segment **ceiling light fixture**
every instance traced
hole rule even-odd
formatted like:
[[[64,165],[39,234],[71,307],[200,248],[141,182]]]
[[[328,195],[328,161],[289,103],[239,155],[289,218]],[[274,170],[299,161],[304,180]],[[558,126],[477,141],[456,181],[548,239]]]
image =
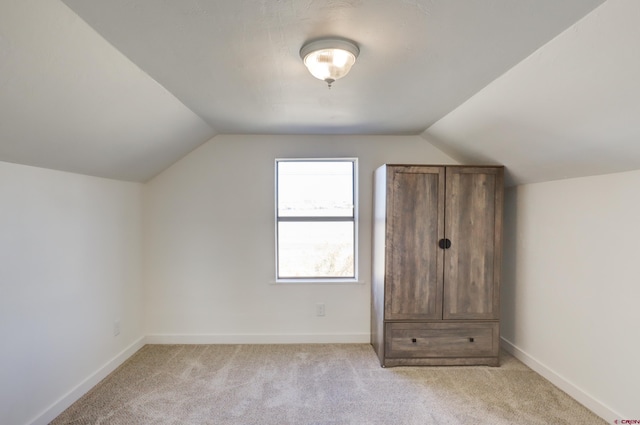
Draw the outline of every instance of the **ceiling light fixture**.
[[[347,75],[359,54],[359,49],[356,44],[348,40],[336,38],[326,38],[313,41],[303,45],[300,51],[300,55],[305,65],[314,77],[327,82],[329,88],[331,88],[333,82]]]

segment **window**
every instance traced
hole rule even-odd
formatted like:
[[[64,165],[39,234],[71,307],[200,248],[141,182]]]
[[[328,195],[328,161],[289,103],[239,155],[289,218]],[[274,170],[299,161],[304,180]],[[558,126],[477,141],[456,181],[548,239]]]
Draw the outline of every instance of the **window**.
[[[276,281],[316,281],[320,280],[351,281],[357,280],[357,215],[356,194],[357,159],[276,159]]]

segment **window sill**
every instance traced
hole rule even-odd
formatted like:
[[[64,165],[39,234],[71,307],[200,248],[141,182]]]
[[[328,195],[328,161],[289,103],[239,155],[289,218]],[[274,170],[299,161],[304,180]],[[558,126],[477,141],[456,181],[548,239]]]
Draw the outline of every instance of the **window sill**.
[[[277,279],[268,283],[274,285],[285,285],[294,284],[292,285],[309,284],[332,285],[332,284],[341,285],[348,285],[350,284],[361,285],[367,282],[355,279],[297,279]]]

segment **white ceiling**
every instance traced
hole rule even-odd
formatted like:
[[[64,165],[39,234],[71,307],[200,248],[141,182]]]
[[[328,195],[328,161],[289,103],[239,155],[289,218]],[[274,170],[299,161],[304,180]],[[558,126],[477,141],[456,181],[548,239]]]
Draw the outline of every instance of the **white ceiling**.
[[[215,134],[204,121],[115,49],[58,0],[0,0],[0,160],[97,176],[136,181],[144,181],[168,166]]]
[[[219,133],[254,133],[258,134],[317,133],[396,134],[419,133],[592,9],[600,1],[558,0],[456,0],[423,1],[411,0],[261,0],[236,0],[218,1],[188,0],[159,2],[155,0],[63,0],[79,15],[118,49],[206,121]],[[333,34],[353,40],[360,46],[361,54],[351,74],[328,91],[326,85],[310,77],[301,62],[299,51],[305,41]]]
[[[191,150],[219,133],[290,134],[419,134],[454,156],[468,162],[504,163],[516,183],[640,168],[639,155],[633,141],[640,140],[635,118],[638,112],[639,31],[630,25],[640,18],[637,0],[610,0],[592,12],[603,0],[193,0],[169,1],[145,0],[0,0],[0,160],[125,180],[146,181]],[[305,41],[330,34],[357,41],[362,52],[351,73],[328,90],[325,84],[308,75],[297,53]],[[573,160],[568,172],[557,171]],[[610,164],[598,166],[604,155]]]
[[[507,166],[509,184],[527,183],[640,169],[640,0],[609,0],[582,20],[486,87],[423,133],[423,137],[464,163],[499,163]]]

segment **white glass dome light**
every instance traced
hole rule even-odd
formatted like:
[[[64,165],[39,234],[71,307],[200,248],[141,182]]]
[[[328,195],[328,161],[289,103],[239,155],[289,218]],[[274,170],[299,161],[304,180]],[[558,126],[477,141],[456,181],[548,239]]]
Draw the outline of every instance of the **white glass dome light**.
[[[305,65],[314,77],[327,82],[330,89],[333,82],[347,75],[359,54],[359,49],[357,45],[350,41],[342,39],[320,39],[304,45],[300,51],[300,55]]]

